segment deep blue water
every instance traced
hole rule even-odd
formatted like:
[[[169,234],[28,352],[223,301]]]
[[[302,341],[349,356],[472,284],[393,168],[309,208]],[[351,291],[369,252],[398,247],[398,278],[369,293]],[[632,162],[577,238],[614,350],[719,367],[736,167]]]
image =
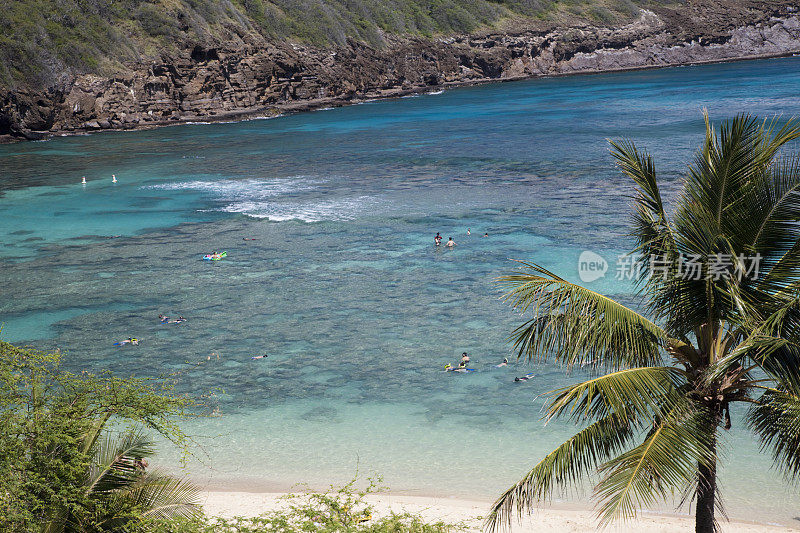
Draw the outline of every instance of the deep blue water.
[[[509,259],[534,260],[576,282],[579,253],[592,249],[611,262],[611,272],[591,287],[637,306],[630,283],[614,279],[615,259],[631,245],[625,236],[631,185],[613,166],[605,139],[631,138],[656,156],[663,192],[672,199],[703,132],[702,108],[716,121],[743,113],[800,115],[800,58],[505,83],[243,123],[185,125],[149,131],[101,134],[0,147],[0,232],[3,236],[0,314],[3,340],[66,350],[68,366],[140,375],[182,371],[181,390],[206,395],[221,415],[192,425],[208,453],[210,466],[192,465],[194,473],[216,485],[282,489],[300,480],[317,486],[350,478],[356,469],[381,472],[393,491],[491,497],[512,483],[573,429],[563,424],[542,425],[537,395],[581,377],[550,366],[536,367],[537,379],[519,385],[512,378],[532,370],[529,366],[492,367],[510,353],[506,338],[518,319],[502,302],[493,278],[514,267]],[[731,516],[790,524],[800,499],[770,471],[745,432],[735,429],[728,439],[723,484]],[[460,376],[440,371],[467,350],[479,372]],[[431,241],[436,231],[457,241],[455,250],[436,249]],[[226,260],[210,264],[199,258],[212,250],[228,250]],[[157,314],[188,317],[186,324],[159,325]],[[142,339],[139,347],[113,347],[112,342],[131,336]]]

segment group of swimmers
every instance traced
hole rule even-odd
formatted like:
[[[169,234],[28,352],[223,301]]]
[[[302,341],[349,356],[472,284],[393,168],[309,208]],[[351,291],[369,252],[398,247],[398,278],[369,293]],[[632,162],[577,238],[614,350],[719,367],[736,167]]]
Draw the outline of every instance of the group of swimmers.
[[[159,313],[158,317],[160,324],[175,324],[185,322],[187,319],[180,315],[178,319],[172,320],[171,321],[169,317]],[[129,344],[133,346],[139,346],[139,339],[131,337],[130,338],[114,343],[115,346],[121,346]]]
[[[169,317],[162,314],[158,314],[160,315],[158,317],[161,324],[172,324],[185,322],[186,320],[183,316],[179,316],[179,318],[175,320],[170,320],[170,318]]]
[[[441,245],[442,238],[439,232],[438,231],[434,239],[435,244],[437,247]],[[453,248],[456,244],[452,237],[450,237],[445,245],[449,248]]]
[[[467,366],[469,363],[469,355],[467,355],[467,351],[461,354],[461,360],[458,364],[458,367],[454,367],[448,362],[444,367],[445,372],[458,372],[459,370],[463,372],[467,370]]]
[[[475,370],[467,367],[470,362],[470,356],[465,352],[463,352],[458,366],[454,366],[449,363],[445,365],[444,370],[447,372],[470,372]],[[523,376],[514,378],[514,382],[524,382],[532,379],[536,375],[532,372]],[[502,362],[493,366],[497,368],[507,367],[509,363],[508,358],[503,358]]]
[[[440,246],[443,238],[438,231],[434,237],[434,241],[436,246]],[[452,249],[457,244],[452,237],[449,237],[447,243],[446,241],[445,246]],[[467,228],[467,235],[470,236],[471,234],[470,230],[471,229]],[[484,237],[488,237],[488,231],[482,236]]]

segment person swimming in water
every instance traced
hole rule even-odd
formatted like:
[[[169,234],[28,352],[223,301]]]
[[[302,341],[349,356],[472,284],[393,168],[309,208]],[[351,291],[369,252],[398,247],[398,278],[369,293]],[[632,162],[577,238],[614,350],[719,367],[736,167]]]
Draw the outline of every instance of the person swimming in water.
[[[470,359],[467,353],[465,352],[463,352],[461,358],[461,364],[465,366],[470,362]]]
[[[444,371],[449,372],[456,372],[463,373],[473,371],[467,368],[465,363],[460,363],[456,368],[448,362],[444,367]]]
[[[435,237],[434,238],[435,245],[438,246],[440,245],[442,238],[439,232],[437,232]]]
[[[499,364],[494,366],[498,368],[507,366],[508,364],[508,359],[506,358],[504,358],[502,362]]]
[[[169,321],[169,317],[162,314],[158,314],[160,315],[158,317],[161,323],[166,323]]]
[[[119,345],[120,346],[124,345],[129,344],[136,346],[139,344],[139,340],[136,338],[128,338],[128,339],[115,343],[115,345]]]
[[[467,229],[467,234],[468,236],[471,235],[470,229],[468,227]]]
[[[533,373],[529,373],[524,376],[520,377],[515,377],[514,381],[516,382],[520,382],[527,381],[533,378],[535,374]]]
[[[485,233],[483,237],[488,237],[488,233],[489,232]]]
[[[266,354],[262,354],[264,355],[256,356],[251,357],[252,360],[256,360],[266,358],[269,356]]]
[[[447,243],[446,244],[447,247],[452,248],[456,245],[456,244],[452,237],[449,237],[449,239]]]

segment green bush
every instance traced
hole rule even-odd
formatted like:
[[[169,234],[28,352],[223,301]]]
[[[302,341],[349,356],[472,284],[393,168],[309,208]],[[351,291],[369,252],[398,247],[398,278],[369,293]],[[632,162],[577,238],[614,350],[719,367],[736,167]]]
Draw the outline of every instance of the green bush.
[[[0,341],[0,511],[0,531],[114,531],[110,525],[135,519],[149,507],[143,498],[154,495],[151,489],[159,485],[164,495],[175,487],[173,481],[148,470],[138,461],[153,451],[147,441],[123,430],[122,442],[136,445],[119,447],[106,429],[110,423],[120,427],[145,426],[186,449],[187,436],[178,427],[179,420],[191,415],[192,401],[172,394],[173,383],[166,381],[117,378],[110,374],[74,374],[61,369],[61,355],[19,348]]]
[[[339,488],[332,487],[328,492],[291,495],[283,497],[287,500],[285,509],[265,513],[257,517],[218,518],[198,517],[187,519],[146,521],[140,523],[136,533],[298,533],[306,532],[323,533],[450,533],[467,530],[463,524],[447,524],[443,522],[427,522],[420,516],[408,513],[394,513],[381,517],[374,517],[375,509],[365,501],[365,497],[379,489],[380,478],[369,478],[366,489],[355,489],[357,478]]]

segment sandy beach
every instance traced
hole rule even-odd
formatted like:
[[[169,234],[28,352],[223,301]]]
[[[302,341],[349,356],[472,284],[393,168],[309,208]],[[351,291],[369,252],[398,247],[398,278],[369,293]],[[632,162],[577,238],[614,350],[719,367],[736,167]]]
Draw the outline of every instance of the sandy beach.
[[[365,500],[375,507],[377,514],[384,515],[393,512],[407,512],[419,515],[430,521],[442,521],[450,523],[464,522],[473,531],[480,531],[481,520],[492,502],[487,501],[444,498],[407,496],[387,494],[372,494]],[[285,494],[280,493],[224,492],[208,491],[202,493],[201,500],[207,514],[214,516],[254,516],[280,508],[287,503],[279,498]],[[563,533],[581,533],[598,531],[597,521],[591,511],[549,508],[538,510],[535,516],[513,525],[511,533],[538,533],[542,532]],[[691,517],[668,516],[647,513],[640,515],[638,519],[603,530],[618,533],[657,533],[690,532],[694,530],[694,521]],[[800,527],[783,527],[733,521],[721,523],[721,531],[725,533],[759,533],[800,531]]]

